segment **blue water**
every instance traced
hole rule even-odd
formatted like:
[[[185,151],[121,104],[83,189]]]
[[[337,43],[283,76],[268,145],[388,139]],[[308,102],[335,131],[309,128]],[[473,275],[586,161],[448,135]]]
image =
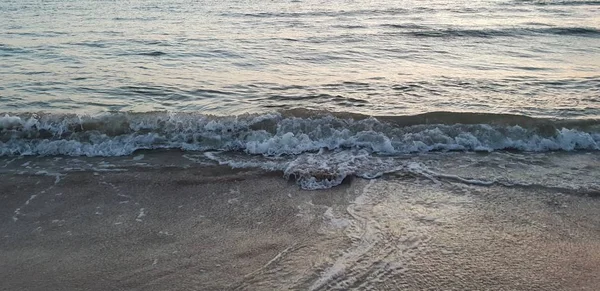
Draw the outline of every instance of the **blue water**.
[[[223,115],[271,112],[284,109],[300,108],[379,115],[410,115],[432,111],[506,113],[537,117],[600,118],[600,1],[567,1],[442,1],[438,0],[416,1],[313,1],[185,1],[181,0],[143,1],[46,1],[2,0],[0,4],[0,112],[11,114],[31,112],[58,113],[139,112],[162,111]]]

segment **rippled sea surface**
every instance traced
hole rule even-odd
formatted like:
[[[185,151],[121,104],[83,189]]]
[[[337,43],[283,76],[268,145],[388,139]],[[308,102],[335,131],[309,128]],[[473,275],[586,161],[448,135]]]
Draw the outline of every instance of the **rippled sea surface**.
[[[597,118],[600,112],[600,2],[587,0],[563,1],[442,1],[438,0],[416,1],[317,1],[313,0],[297,1],[185,1],[181,0],[153,1],[55,1],[3,0],[0,5],[0,112],[94,113],[108,111],[165,111],[223,115],[277,111],[283,109],[300,108],[361,113],[369,115],[407,115],[435,111],[458,111],[523,114],[536,117]]]

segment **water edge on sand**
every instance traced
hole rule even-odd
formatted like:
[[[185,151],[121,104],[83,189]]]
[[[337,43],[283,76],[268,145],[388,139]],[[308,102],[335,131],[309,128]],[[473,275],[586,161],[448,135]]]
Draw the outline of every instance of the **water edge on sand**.
[[[425,171],[398,171],[373,180],[348,177],[340,187],[309,192],[282,178],[282,173],[255,169],[233,169],[187,158],[180,151],[134,155],[127,163],[117,164],[117,159],[69,157],[2,157],[0,220],[0,278],[3,290],[104,290],[108,289],[151,290],[227,289],[234,290],[333,290],[360,289],[393,290],[593,290],[600,282],[600,220],[596,186],[598,156],[592,153],[548,153],[523,156],[517,153],[466,154],[454,153],[417,156],[408,159],[420,163]],[[482,183],[494,174],[496,183]],[[470,167],[459,167],[470,161]]]

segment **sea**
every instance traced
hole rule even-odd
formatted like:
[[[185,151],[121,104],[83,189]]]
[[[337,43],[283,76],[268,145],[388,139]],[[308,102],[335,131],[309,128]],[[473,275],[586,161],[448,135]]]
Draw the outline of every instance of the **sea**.
[[[589,0],[0,0],[0,281],[7,290],[573,290],[594,290],[599,286],[600,196],[600,1]]]
[[[174,150],[201,156],[210,162],[238,167],[254,167],[285,172],[285,177],[295,177],[305,189],[320,189],[337,185],[348,176],[377,177],[404,167],[396,160],[425,153],[511,152],[526,155],[548,152],[587,152],[596,155],[600,145],[600,2],[588,0],[376,1],[179,1],[21,1],[4,0],[0,4],[0,155],[4,157],[130,157],[140,151]]]

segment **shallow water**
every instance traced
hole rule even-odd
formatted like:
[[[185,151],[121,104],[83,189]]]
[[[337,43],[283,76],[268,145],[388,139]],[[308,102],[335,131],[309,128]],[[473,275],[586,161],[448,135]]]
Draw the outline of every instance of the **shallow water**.
[[[276,175],[262,171],[215,166],[206,156],[174,151],[145,151],[130,157],[0,157],[0,278],[5,288],[31,290],[64,289],[104,290],[108,289],[295,290],[594,290],[598,283],[600,229],[598,180],[600,157],[590,152],[516,153],[436,153],[396,157],[397,170],[380,179],[348,179],[341,186],[319,191],[305,191]]]
[[[379,115],[407,115],[435,111],[460,111],[521,114],[538,117],[597,118],[600,114],[600,6],[598,1],[581,0],[569,1],[401,1],[231,1],[56,1],[1,1],[0,6],[0,76],[0,112],[93,113],[108,111],[166,111],[224,115],[301,108]]]

